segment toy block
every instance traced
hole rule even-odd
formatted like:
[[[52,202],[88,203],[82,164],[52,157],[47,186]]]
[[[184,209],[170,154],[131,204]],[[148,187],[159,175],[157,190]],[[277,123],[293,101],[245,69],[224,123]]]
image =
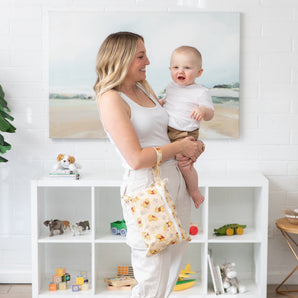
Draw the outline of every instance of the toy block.
[[[66,272],[65,268],[57,268],[56,271],[56,275],[59,276],[63,276]]]
[[[84,278],[80,276],[76,278],[76,284],[82,285],[83,283],[84,285]]]
[[[71,277],[69,273],[65,273],[66,282],[70,281]]]
[[[59,290],[66,290],[67,289],[67,285],[66,282],[62,282],[60,283],[59,284]]]
[[[118,266],[118,275],[128,275],[128,266]]]
[[[62,282],[62,277],[61,276],[53,275],[53,280],[52,278],[53,283],[58,284],[61,282]]]
[[[87,275],[86,271],[81,271],[80,274],[80,276],[84,278],[85,280],[87,277]]]
[[[132,266],[118,266],[118,276],[127,276],[134,277],[133,269]]]
[[[49,285],[49,291],[56,291],[57,289],[57,287],[55,283],[51,282]]]
[[[84,291],[88,291],[89,289],[89,284],[87,283],[85,283],[81,285],[81,290]]]
[[[80,290],[80,285],[78,284],[72,284],[72,292],[79,292]]]

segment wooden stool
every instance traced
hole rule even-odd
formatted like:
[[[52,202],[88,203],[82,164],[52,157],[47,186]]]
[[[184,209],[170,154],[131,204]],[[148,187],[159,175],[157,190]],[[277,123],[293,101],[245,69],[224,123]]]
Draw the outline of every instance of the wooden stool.
[[[281,218],[276,221],[276,225],[279,230],[280,230],[292,252],[296,258],[297,262],[298,261],[298,257],[292,245],[293,243],[297,248],[298,244],[295,241],[289,234],[289,233],[298,234],[298,225],[294,224],[292,224],[286,219],[288,218]],[[297,298],[298,296],[294,296],[289,293],[294,292],[298,292],[298,289],[284,290],[280,289],[285,282],[291,277],[298,268],[298,265],[297,265],[282,282],[276,289],[276,292],[282,295],[289,296],[287,297]]]

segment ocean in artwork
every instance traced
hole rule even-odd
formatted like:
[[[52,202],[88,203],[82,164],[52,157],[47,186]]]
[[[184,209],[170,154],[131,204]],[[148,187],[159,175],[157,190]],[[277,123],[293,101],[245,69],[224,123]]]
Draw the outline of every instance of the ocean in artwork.
[[[94,96],[85,94],[64,94],[52,93],[50,96],[50,137],[61,138],[88,138],[92,139],[107,138],[100,120],[99,114]],[[209,122],[201,121],[200,138],[205,139],[212,139],[235,138],[239,137],[239,87],[234,87],[230,85],[224,86],[216,86],[210,90],[215,110],[214,118]]]

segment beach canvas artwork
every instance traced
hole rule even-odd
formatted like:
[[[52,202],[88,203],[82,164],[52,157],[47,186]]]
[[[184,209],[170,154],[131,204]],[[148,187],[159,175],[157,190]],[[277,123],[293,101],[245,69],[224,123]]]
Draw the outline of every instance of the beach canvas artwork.
[[[171,79],[169,69],[170,57],[173,50],[182,45],[190,45],[199,49],[202,54],[204,73],[195,81],[210,89],[215,110],[215,117],[210,121],[201,123],[200,138],[205,139],[227,139],[239,137],[239,99],[240,85],[239,81],[240,29],[240,13],[230,12],[136,12],[48,11],[49,78],[49,134],[51,138],[87,138],[92,139],[107,138],[100,120],[93,88],[96,78],[95,66],[98,49],[108,34],[120,31],[130,31],[143,35],[150,64],[147,68],[147,78],[156,94],[160,97],[164,94],[165,88]]]

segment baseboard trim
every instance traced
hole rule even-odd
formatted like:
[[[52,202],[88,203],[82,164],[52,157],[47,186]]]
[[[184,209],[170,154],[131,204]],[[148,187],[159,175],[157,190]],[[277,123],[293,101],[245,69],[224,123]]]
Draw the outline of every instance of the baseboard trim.
[[[1,270],[0,273],[0,283],[9,284],[31,284],[32,282],[32,272],[30,271],[16,271],[8,270],[10,271]]]

